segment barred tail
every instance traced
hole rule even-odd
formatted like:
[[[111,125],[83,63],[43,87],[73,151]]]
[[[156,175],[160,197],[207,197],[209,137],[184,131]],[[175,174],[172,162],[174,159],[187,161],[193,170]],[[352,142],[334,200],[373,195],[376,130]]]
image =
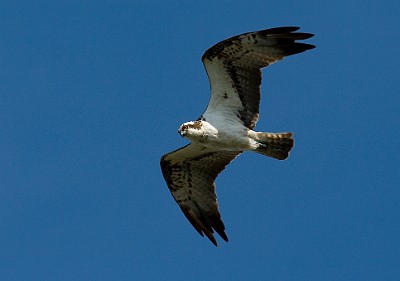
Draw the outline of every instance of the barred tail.
[[[288,158],[290,150],[294,147],[294,141],[292,137],[292,133],[269,133],[257,132],[255,136],[257,141],[258,141],[259,145],[255,150],[255,152],[271,157],[281,160]]]

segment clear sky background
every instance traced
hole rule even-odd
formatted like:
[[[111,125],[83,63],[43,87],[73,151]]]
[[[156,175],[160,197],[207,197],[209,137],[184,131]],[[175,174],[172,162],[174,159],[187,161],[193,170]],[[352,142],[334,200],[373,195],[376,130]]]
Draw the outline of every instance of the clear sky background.
[[[0,1],[0,279],[5,281],[28,280],[273,280],[281,281],[400,280],[400,176],[399,158],[400,116],[399,1],[160,1]],[[198,235],[176,205],[161,175],[159,160],[162,155],[188,143],[176,133],[180,123],[198,118],[210,98],[208,81],[200,59],[205,50],[221,40],[237,34],[284,25],[301,25],[303,31],[317,34],[307,42],[317,45],[316,49],[286,59],[264,70],[259,131],[293,131],[296,145],[288,161],[279,161],[247,152],[231,164],[217,180],[220,209],[230,241],[226,243],[218,237],[218,248]]]

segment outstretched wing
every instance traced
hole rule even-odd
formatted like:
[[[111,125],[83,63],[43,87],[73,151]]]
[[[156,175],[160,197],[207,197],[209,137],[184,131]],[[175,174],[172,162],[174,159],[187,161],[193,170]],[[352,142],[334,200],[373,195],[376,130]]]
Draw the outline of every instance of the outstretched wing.
[[[260,95],[261,73],[260,69],[282,59],[287,56],[299,53],[316,47],[309,44],[296,42],[296,40],[301,40],[310,38],[314,34],[306,33],[296,32],[300,27],[279,27],[270,29],[242,34],[225,40],[213,46],[204,53],[202,60],[207,72],[209,78],[211,90],[211,97],[207,109],[200,118],[212,122],[217,122],[230,120],[230,122],[239,122],[248,128],[253,129],[258,119]]]
[[[213,234],[214,230],[226,241],[229,241],[225,233],[225,228],[219,213],[214,181],[218,174],[241,152],[220,151],[216,151],[193,143],[167,154],[161,158],[161,166],[163,175],[172,195],[180,207],[186,217],[201,236],[205,235],[210,239],[213,244],[217,245],[215,238]]]

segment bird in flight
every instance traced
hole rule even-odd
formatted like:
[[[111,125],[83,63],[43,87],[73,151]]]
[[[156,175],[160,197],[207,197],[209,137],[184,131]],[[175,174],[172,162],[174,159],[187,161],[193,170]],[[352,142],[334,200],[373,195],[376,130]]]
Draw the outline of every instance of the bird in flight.
[[[215,180],[219,173],[223,171],[228,164],[244,151],[251,151],[277,159],[282,160],[286,159],[294,144],[291,132],[277,133],[257,132],[253,130],[259,118],[260,88],[261,82],[261,69],[288,56],[300,53],[316,47],[314,45],[297,42],[314,36],[310,33],[296,32],[300,27],[279,27],[241,34],[222,41],[207,50],[202,57],[202,61],[205,67],[210,82],[211,96],[206,110],[197,120],[184,123],[179,127],[178,132],[181,136],[186,138],[192,143],[162,156],[160,163],[163,176],[173,197],[186,217],[201,236],[206,235],[213,244],[217,246],[214,231],[218,233],[224,241],[229,241],[225,231],[225,227],[220,215],[217,201]]]

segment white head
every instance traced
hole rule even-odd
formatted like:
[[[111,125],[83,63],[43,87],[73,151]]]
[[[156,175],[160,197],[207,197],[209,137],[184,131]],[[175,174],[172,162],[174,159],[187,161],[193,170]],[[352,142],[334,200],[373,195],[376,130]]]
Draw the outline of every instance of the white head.
[[[185,137],[193,141],[200,140],[204,135],[204,128],[202,122],[203,121],[192,121],[184,123],[179,127],[178,132],[182,137]]]

